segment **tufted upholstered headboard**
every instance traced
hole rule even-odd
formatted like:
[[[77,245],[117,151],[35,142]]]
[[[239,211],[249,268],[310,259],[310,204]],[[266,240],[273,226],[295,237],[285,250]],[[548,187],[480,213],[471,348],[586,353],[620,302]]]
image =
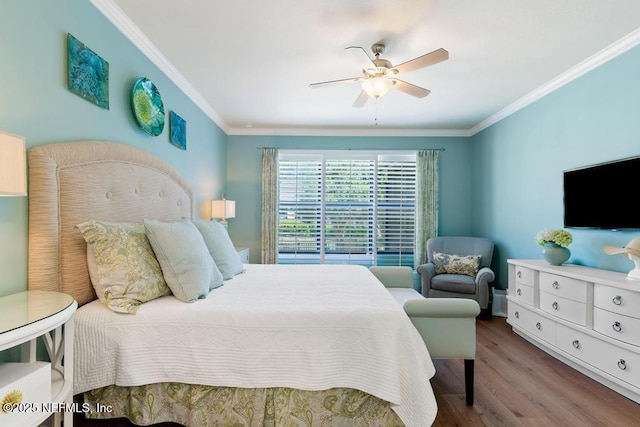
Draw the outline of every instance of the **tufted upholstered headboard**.
[[[86,243],[75,225],[90,220],[97,220],[115,222],[140,222],[144,219],[172,220],[192,219],[192,192],[190,187],[178,173],[162,160],[142,150],[126,144],[103,141],[80,141],[44,145],[31,148],[28,153],[29,169],[29,235],[28,288],[32,290],[45,290],[65,292],[75,298],[80,306],[96,298],[88,273],[86,262]]]

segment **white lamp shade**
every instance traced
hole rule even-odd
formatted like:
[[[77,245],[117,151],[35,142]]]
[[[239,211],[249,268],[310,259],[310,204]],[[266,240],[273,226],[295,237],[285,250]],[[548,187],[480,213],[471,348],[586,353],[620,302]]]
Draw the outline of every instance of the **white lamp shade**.
[[[218,218],[223,219],[234,218],[236,213],[235,208],[235,201],[231,200],[221,199],[223,200],[213,200],[211,208],[211,218]]]
[[[7,133],[0,132],[0,196],[27,196],[25,138]]]
[[[377,98],[385,95],[394,84],[395,84],[393,80],[387,78],[381,77],[375,77],[367,79],[362,82],[362,88],[370,97]]]

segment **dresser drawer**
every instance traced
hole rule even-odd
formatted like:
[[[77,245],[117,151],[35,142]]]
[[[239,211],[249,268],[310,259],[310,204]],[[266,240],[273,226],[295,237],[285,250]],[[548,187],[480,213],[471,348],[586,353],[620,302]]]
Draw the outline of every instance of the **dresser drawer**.
[[[636,318],[640,318],[640,292],[635,292],[628,290],[617,288],[595,283],[594,286],[594,306],[613,312]]]
[[[555,344],[556,336],[556,323],[551,320],[532,311],[518,304],[510,302],[508,306],[508,316],[510,323],[514,326],[518,327],[539,338],[552,344]]]
[[[518,301],[530,305],[534,305],[534,287],[528,286],[518,283],[516,283],[515,287],[514,296]]]
[[[519,266],[515,265],[515,276],[516,284],[521,284],[526,286],[533,287],[534,283],[535,271],[529,268]]]
[[[546,292],[540,292],[540,309],[553,315],[558,317],[580,325],[586,325],[586,304]]]
[[[640,346],[640,319],[635,318],[611,312],[598,308],[594,308],[593,329],[600,333],[610,337],[633,345]]]
[[[539,276],[539,286],[540,290],[552,294],[583,303],[586,303],[588,287],[589,287],[588,283],[584,281],[557,275],[543,272],[541,272]]]
[[[602,371],[636,387],[640,384],[640,354],[623,349],[594,337],[572,329],[563,325],[557,325],[557,346],[565,352],[589,364]]]

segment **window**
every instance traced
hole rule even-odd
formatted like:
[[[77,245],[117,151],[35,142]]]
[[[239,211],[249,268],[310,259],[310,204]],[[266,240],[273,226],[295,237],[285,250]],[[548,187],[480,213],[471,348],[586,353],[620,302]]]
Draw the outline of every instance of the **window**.
[[[296,151],[281,151],[279,156],[278,263],[345,263],[366,265],[400,265],[413,266],[413,255],[415,220],[415,190],[416,158],[415,153],[379,153],[344,151],[310,152]]]

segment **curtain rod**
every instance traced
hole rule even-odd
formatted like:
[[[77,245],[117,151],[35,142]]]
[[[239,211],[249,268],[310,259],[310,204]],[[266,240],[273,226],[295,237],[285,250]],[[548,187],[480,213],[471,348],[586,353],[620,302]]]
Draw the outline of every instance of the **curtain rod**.
[[[447,150],[444,148],[439,148],[417,149],[413,148],[395,149],[383,149],[361,148],[354,148],[342,149],[336,148],[332,149],[310,148],[292,148],[270,147],[255,147],[259,150],[267,148],[273,148],[291,151],[296,150],[319,151],[441,151],[443,152]]]

